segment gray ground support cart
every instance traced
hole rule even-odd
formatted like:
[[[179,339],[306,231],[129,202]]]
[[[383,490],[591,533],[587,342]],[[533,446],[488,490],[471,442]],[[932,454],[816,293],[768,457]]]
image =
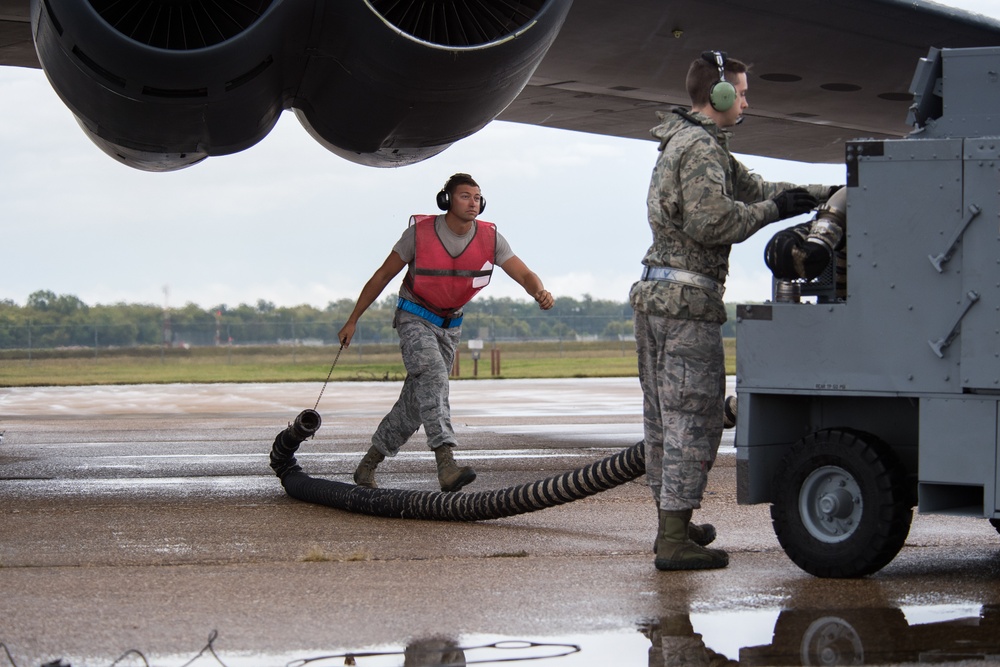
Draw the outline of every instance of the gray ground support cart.
[[[776,280],[772,302],[737,307],[737,418],[738,499],[741,504],[770,503],[774,530],[784,551],[800,568],[819,577],[858,577],[875,572],[891,561],[905,543],[915,505],[920,512],[982,517],[999,528],[998,405],[1000,401],[1000,48],[934,49],[919,62],[911,88],[914,98],[908,117],[915,130],[903,140],[855,140],[846,146],[847,189],[843,240],[823,274],[813,279]]]

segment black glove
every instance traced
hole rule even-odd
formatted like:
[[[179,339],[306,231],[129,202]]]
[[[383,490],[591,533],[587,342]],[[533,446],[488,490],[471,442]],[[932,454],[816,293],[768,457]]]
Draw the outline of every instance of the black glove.
[[[804,188],[799,187],[785,190],[777,194],[772,200],[777,206],[779,213],[779,220],[781,220],[809,212],[818,206],[818,200]]]

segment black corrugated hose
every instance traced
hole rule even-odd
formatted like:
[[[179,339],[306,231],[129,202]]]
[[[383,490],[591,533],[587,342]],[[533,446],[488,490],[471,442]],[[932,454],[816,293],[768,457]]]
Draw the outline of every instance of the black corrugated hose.
[[[301,443],[314,435],[322,423],[318,411],[306,409],[275,438],[270,457],[270,465],[280,479],[288,495],[296,499],[356,513],[393,518],[451,521],[475,521],[496,519],[553,507],[596,494],[635,479],[645,473],[643,446],[641,442],[582,468],[527,484],[492,491],[451,493],[362,487],[346,483],[309,477],[297,463],[294,455]]]

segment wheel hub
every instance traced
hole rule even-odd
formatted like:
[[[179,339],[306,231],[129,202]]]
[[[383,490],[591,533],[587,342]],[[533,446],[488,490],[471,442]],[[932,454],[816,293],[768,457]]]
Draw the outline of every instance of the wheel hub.
[[[847,539],[858,527],[862,515],[863,505],[860,487],[855,479],[848,471],[836,466],[824,466],[815,470],[805,479],[800,490],[799,501],[800,516],[807,531],[815,538],[823,542],[834,543]]]

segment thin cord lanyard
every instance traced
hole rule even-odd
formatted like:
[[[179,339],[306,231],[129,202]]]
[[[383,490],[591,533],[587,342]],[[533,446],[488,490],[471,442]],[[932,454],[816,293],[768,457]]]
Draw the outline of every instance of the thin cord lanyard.
[[[327,377],[323,384],[313,410],[318,411],[318,406],[321,399],[335,367],[345,346],[342,344],[334,360]]]

